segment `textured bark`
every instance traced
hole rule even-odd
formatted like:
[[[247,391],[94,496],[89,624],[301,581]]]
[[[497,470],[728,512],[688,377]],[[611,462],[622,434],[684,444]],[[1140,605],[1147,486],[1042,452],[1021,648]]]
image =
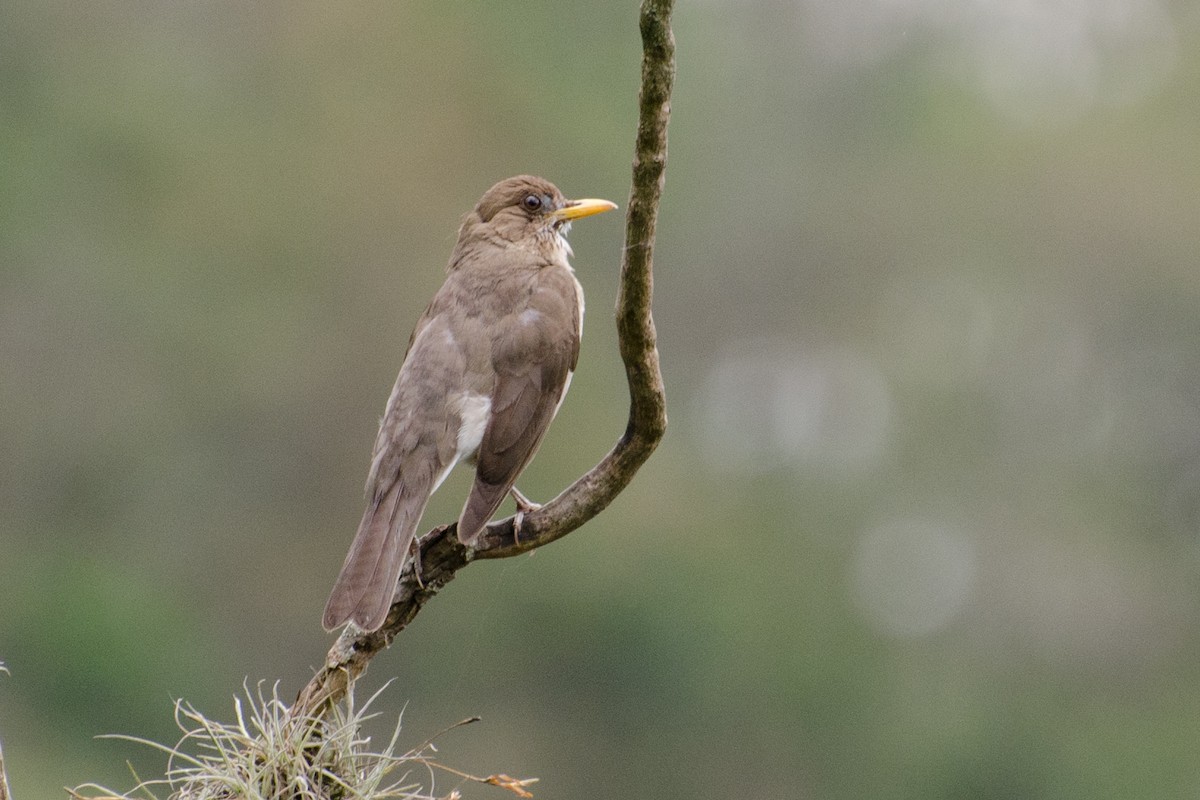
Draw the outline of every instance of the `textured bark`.
[[[411,562],[402,574],[397,595],[382,629],[365,634],[348,626],[330,650],[323,666],[299,695],[293,715],[316,714],[343,697],[350,682],[361,675],[374,655],[387,647],[435,594],[472,560],[508,557],[525,553],[563,537],[601,512],[627,485],[661,440],[666,428],[665,396],[660,370],[651,305],[653,287],[652,260],[658,209],[667,164],[667,128],[675,69],[673,36],[669,26],[673,0],[643,0],[640,13],[643,54],[638,123],[616,314],[620,351],[625,367],[630,395],[630,411],[626,431],[603,459],[556,498],[523,517],[519,539],[514,536],[513,517],[491,523],[473,549],[458,543],[454,524],[438,526],[419,539],[419,569]]]

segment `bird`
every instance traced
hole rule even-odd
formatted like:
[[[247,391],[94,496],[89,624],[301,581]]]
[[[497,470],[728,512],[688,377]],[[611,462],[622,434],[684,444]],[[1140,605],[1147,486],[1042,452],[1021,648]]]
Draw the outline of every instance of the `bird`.
[[[379,426],[366,483],[366,509],[323,612],[323,627],[330,632],[350,622],[364,633],[378,630],[384,623],[427,501],[457,463],[475,464],[475,480],[457,521],[457,536],[464,545],[473,546],[506,495],[512,492],[520,513],[536,507],[515,490],[514,483],[535,454],[566,393],[578,360],[584,310],[583,292],[568,258],[574,255],[565,237],[572,221],[618,208],[612,201],[593,199],[568,200],[551,181],[523,174],[499,182],[486,191],[462,223],[446,271],[446,279],[417,322]]]

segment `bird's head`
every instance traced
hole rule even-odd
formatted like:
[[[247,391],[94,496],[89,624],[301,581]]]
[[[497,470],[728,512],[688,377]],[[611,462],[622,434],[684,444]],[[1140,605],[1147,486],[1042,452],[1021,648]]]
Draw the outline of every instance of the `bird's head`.
[[[512,242],[533,241],[570,252],[564,238],[573,220],[615,209],[617,205],[609,201],[593,199],[567,200],[555,185],[537,176],[521,175],[501,181],[487,191],[464,222],[460,237],[477,226],[486,226],[486,233]]]

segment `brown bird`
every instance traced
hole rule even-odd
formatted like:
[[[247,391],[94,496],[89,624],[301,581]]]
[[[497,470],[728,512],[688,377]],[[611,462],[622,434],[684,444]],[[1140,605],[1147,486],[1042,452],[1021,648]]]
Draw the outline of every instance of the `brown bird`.
[[[366,632],[378,629],[385,620],[418,525],[431,494],[460,460],[476,463],[475,482],[458,520],[457,533],[463,544],[473,544],[506,495],[512,491],[520,509],[530,506],[514,489],[514,482],[533,457],[565,394],[578,358],[584,305],[582,290],[567,259],[572,253],[565,236],[573,220],[617,208],[608,200],[566,200],[556,186],[541,178],[523,175],[504,180],[488,190],[462,224],[447,269],[448,277],[418,321],[379,428],[366,487],[368,503],[357,532],[325,608],[322,624],[329,631],[349,621]]]

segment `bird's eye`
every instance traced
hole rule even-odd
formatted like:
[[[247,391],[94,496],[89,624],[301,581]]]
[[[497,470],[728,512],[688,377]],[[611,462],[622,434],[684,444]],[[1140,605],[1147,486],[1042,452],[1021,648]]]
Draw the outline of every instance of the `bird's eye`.
[[[530,211],[535,211],[542,207],[542,199],[536,195],[531,194],[525,197],[522,202],[524,208]]]

